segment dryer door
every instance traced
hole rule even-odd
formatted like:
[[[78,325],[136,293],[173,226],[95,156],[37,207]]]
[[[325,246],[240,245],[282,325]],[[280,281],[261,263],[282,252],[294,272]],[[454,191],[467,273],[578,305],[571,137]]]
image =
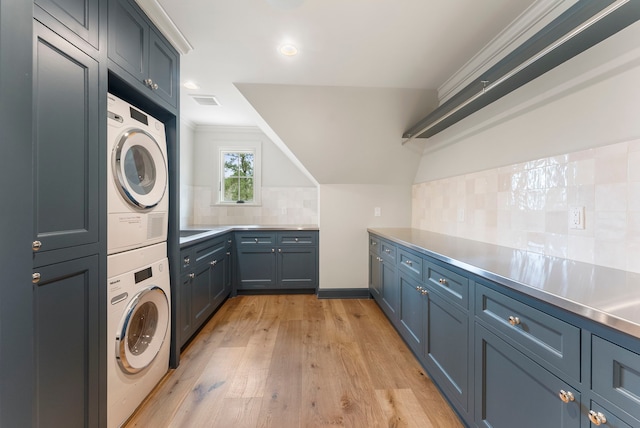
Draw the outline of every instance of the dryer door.
[[[139,129],[131,129],[123,134],[113,150],[112,159],[113,175],[118,189],[126,202],[139,209],[144,210],[152,209],[160,202],[167,188],[167,167],[163,153],[157,141],[148,133]]]
[[[116,342],[116,357],[120,366],[125,372],[133,374],[142,370],[150,364],[158,354],[169,329],[170,317],[170,310],[167,297],[162,289],[157,286],[150,286],[138,292],[132,299],[127,307],[117,333]]]

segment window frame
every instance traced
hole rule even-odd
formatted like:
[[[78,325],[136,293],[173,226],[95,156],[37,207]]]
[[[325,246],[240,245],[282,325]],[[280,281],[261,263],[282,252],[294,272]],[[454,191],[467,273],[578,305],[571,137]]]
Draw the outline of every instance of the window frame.
[[[261,155],[260,144],[251,145],[243,144],[242,145],[226,146],[222,146],[218,148],[218,166],[219,170],[218,179],[218,187],[217,185],[218,195],[216,205],[233,206],[257,206],[261,205]],[[236,201],[224,201],[224,189],[223,191],[225,177],[224,158],[224,153],[252,153],[254,157],[253,174],[253,201],[249,202],[239,203]]]

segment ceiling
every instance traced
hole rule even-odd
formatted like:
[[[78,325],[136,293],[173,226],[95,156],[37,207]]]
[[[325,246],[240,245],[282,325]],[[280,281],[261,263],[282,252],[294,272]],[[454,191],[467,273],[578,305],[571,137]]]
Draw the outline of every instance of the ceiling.
[[[181,116],[189,122],[199,125],[259,125],[261,117],[237,88],[241,84],[286,85],[310,87],[391,88],[435,90],[441,85],[532,4],[532,0],[281,0],[156,0],[194,49],[181,57],[181,83],[194,80],[199,86],[198,90],[181,89]],[[189,94],[215,95],[221,106],[199,106]],[[300,51],[295,57],[285,57],[277,51],[283,43],[294,43]]]

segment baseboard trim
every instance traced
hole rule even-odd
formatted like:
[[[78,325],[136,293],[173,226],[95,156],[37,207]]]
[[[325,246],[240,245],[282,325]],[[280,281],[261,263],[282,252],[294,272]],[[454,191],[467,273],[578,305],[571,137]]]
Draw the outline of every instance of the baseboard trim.
[[[348,289],[318,289],[317,295],[319,299],[370,299],[371,297],[370,293],[368,288],[354,288]]]

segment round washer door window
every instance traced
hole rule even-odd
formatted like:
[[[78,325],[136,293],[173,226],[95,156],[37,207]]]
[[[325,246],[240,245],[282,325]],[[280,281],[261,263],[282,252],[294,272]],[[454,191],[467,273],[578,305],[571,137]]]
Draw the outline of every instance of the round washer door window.
[[[120,366],[125,372],[133,374],[142,370],[150,364],[158,354],[163,343],[169,327],[169,306],[167,297],[162,289],[156,286],[151,286],[142,290],[135,295],[128,305],[121,323],[116,340],[116,357]]]
[[[145,210],[155,207],[163,197],[167,186],[167,170],[164,155],[155,139],[150,134],[138,129],[132,129],[123,134],[113,152],[112,166],[114,171],[113,175],[118,189],[125,200],[134,207]]]

